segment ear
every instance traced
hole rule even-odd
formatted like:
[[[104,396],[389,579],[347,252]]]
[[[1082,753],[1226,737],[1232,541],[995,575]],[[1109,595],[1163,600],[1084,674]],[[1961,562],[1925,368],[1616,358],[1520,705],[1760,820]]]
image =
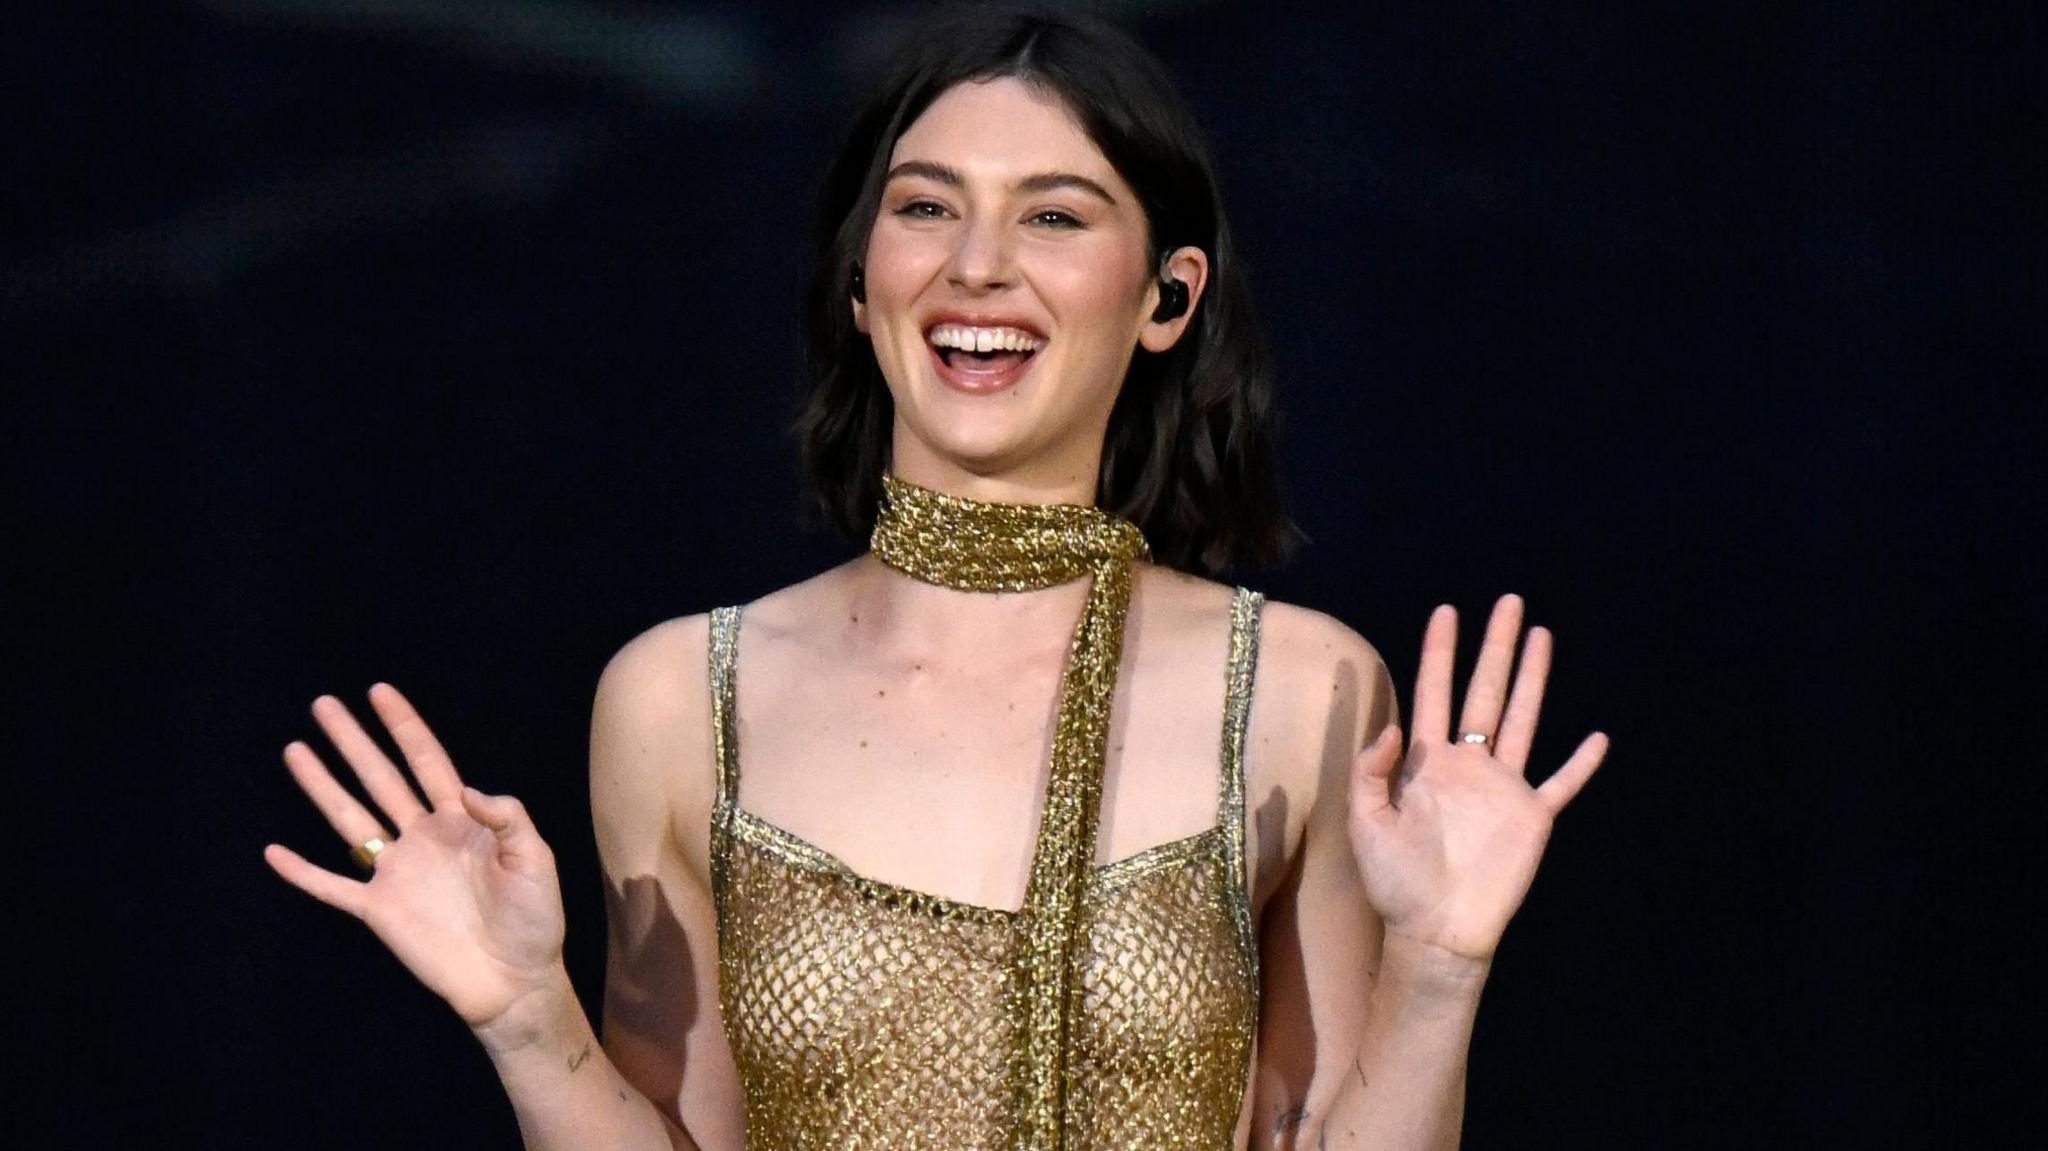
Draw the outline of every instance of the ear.
[[[868,333],[866,310],[866,290],[864,274],[864,260],[855,260],[849,263],[847,285],[849,297],[853,310],[853,317],[856,328],[864,334]]]
[[[1148,351],[1161,354],[1175,346],[1194,316],[1205,289],[1209,271],[1208,257],[1201,248],[1184,246],[1169,253],[1161,262],[1158,274],[1148,288],[1143,313],[1146,319],[1139,333],[1140,344]],[[1168,320],[1151,320],[1161,300],[1160,279],[1179,280],[1187,289],[1188,305],[1180,314]]]

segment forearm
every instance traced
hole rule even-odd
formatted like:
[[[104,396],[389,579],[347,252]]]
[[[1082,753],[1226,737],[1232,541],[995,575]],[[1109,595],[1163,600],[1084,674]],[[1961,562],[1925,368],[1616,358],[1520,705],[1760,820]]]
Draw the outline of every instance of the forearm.
[[[1474,1020],[1489,965],[1454,958],[1389,939],[1373,989],[1366,1031],[1342,1085],[1317,1130],[1315,1146],[1321,1151],[1452,1151],[1460,1145],[1467,1061]]]
[[[511,1100],[526,1151],[567,1151],[598,1147],[620,1151],[697,1151],[696,1145],[652,1102],[620,1074],[602,1046],[564,971],[556,988],[476,1031]]]

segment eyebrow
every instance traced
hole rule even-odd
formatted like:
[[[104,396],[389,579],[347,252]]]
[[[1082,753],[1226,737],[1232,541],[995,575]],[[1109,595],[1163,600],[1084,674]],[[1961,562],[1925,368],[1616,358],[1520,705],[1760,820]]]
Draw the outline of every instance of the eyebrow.
[[[1045,172],[1027,176],[1017,181],[1014,186],[1019,192],[1034,193],[1060,188],[1071,188],[1094,195],[1112,206],[1117,204],[1116,199],[1097,182],[1077,174],[1061,172]],[[907,161],[893,167],[885,178],[885,185],[901,177],[922,177],[955,188],[965,187],[964,177],[956,170],[945,165],[927,161]]]

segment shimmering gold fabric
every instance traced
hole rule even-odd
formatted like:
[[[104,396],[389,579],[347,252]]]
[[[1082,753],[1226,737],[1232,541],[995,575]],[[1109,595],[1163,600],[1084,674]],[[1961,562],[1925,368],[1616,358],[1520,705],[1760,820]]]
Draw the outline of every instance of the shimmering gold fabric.
[[[1021,1147],[1037,1150],[1057,1148],[1067,1073],[1068,977],[1086,874],[1093,859],[1105,747],[1130,591],[1130,560],[1150,553],[1138,528],[1089,506],[1001,504],[949,496],[887,476],[870,547],[879,560],[925,582],[974,591],[1025,591],[1094,576],[1064,668],[1051,752],[1049,780],[1022,917],[1025,1044]]]
[[[711,858],[719,924],[722,1008],[746,1094],[750,1145],[770,1148],[1228,1148],[1242,1103],[1257,1002],[1257,973],[1244,859],[1243,745],[1257,641],[1258,595],[1238,589],[1226,676],[1219,825],[1106,866],[1093,866],[1103,747],[1128,595],[1128,560],[1145,552],[1134,527],[1089,508],[986,504],[912,488],[890,477],[875,536],[876,556],[916,577],[977,590],[1022,590],[1094,575],[1063,680],[1046,801],[1025,906],[1016,912],[968,905],[859,876],[831,855],[740,808],[735,700],[739,609],[712,613],[711,673],[719,778]]]

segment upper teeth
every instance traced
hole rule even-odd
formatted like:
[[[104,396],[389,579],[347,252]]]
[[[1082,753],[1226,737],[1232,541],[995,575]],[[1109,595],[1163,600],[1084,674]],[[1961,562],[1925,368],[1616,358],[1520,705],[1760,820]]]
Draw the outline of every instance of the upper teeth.
[[[933,346],[974,352],[1007,351],[1035,351],[1042,345],[1040,340],[1018,329],[1003,327],[991,328],[944,324],[931,329],[928,339]]]

